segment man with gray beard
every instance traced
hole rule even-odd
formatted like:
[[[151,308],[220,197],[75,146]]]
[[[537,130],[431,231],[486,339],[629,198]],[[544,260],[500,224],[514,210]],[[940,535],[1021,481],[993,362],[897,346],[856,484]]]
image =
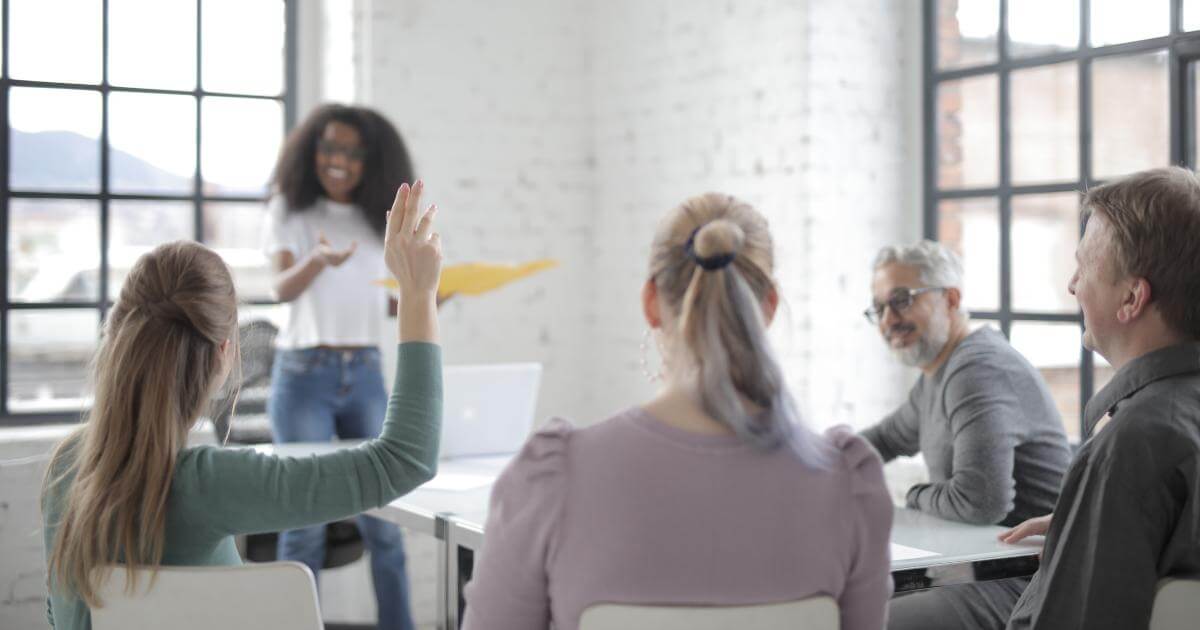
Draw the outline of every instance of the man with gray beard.
[[[994,329],[986,326],[971,333],[969,315],[963,307],[962,265],[957,255],[937,242],[923,241],[915,245],[885,247],[876,258],[872,285],[873,305],[863,314],[876,325],[897,360],[923,371],[905,403],[863,434],[886,462],[900,455],[923,454],[931,482],[914,485],[907,493],[907,506],[939,517],[968,523],[1014,525],[1052,511],[1071,456],[1063,426],[1048,388],[1036,369]]]

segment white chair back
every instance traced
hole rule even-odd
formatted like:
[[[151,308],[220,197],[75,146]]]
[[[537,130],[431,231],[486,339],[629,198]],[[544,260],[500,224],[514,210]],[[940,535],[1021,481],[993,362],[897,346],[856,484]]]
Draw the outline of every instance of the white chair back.
[[[1180,578],[1168,578],[1159,581],[1150,623],[1149,630],[1194,630],[1200,622],[1200,578],[1190,577],[1186,579]]]
[[[173,630],[319,630],[323,628],[313,575],[305,565],[297,562],[273,562],[267,563],[214,567],[161,567],[151,587],[151,570],[138,570],[137,590],[132,595],[126,592],[126,569],[117,565],[98,592],[104,606],[91,610],[92,628],[96,630],[168,629]]]
[[[721,606],[658,606],[615,604],[599,604],[588,607],[581,616],[578,630],[839,630],[839,611],[833,597],[821,596],[789,602],[755,605]]]

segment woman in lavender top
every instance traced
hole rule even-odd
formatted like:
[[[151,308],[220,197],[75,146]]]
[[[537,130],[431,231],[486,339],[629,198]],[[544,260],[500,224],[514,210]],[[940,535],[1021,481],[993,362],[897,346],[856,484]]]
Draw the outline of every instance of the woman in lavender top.
[[[533,436],[498,480],[492,494],[484,542],[468,592],[464,629],[576,629],[584,609],[598,603],[725,605],[783,602],[828,594],[839,603],[842,629],[882,629],[891,588],[888,540],[893,512],[877,456],[864,440],[843,427],[818,436],[801,425],[766,336],[779,299],[773,274],[773,245],[766,220],[750,206],[731,197],[712,193],[688,200],[667,217],[653,243],[649,276],[642,293],[644,315],[664,354],[663,388],[655,398],[589,428],[577,429],[558,419]]]

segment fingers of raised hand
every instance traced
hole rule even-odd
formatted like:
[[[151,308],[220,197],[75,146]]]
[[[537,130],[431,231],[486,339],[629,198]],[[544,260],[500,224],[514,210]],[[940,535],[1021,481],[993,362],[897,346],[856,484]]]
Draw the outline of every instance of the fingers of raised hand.
[[[385,237],[395,235],[399,233],[401,229],[401,225],[404,219],[404,211],[409,189],[408,183],[403,183],[398,189],[391,208],[387,214],[387,220],[385,233]]]
[[[403,219],[401,230],[404,234],[412,234],[415,230],[421,219],[423,214],[420,210],[420,198],[423,191],[423,180],[418,180],[407,192],[404,198]]]
[[[433,233],[433,222],[437,212],[437,206],[434,204],[429,206],[421,220],[417,225],[415,234],[415,238],[419,241],[428,241]]]

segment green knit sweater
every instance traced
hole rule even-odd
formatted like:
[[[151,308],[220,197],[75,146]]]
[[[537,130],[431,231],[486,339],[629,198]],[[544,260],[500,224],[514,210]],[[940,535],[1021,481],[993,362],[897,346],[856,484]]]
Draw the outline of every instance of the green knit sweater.
[[[396,376],[381,435],[356,447],[321,455],[290,457],[263,455],[252,450],[202,446],[184,449],[180,454],[169,493],[163,565],[234,565],[242,563],[234,543],[233,535],[278,531],[341,519],[388,503],[431,479],[436,471],[442,411],[441,349],[435,344],[413,342],[399,345]],[[51,626],[60,630],[86,630],[91,628],[89,608],[73,593],[57,588],[52,580],[47,612]],[[49,559],[65,497],[74,477],[69,476],[44,491],[42,503],[46,555]],[[68,448],[51,466],[56,473],[67,468],[74,455]]]

